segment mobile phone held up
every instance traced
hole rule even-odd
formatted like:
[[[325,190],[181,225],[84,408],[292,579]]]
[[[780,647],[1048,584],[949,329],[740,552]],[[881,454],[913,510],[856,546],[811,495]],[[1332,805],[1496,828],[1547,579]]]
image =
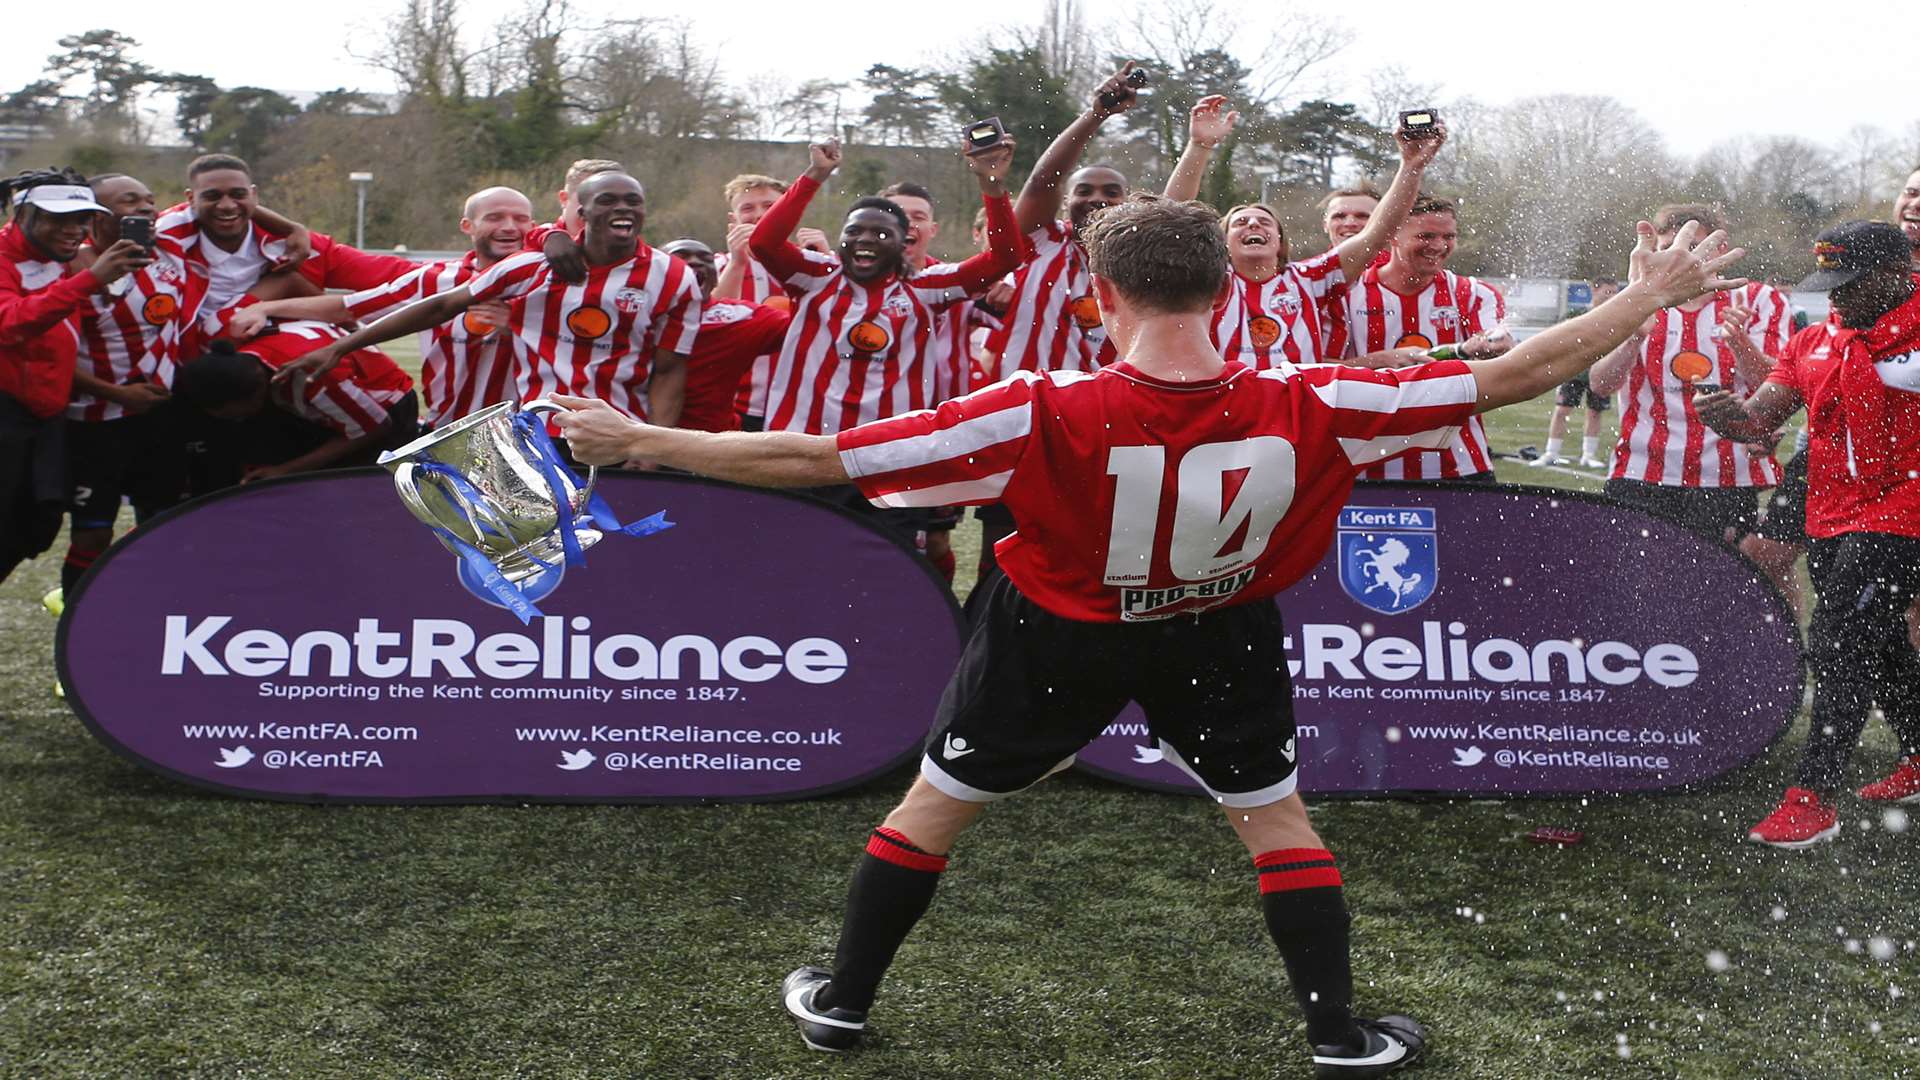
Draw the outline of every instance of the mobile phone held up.
[[[999,117],[995,116],[971,123],[964,128],[965,153],[969,155],[977,154],[997,147],[1006,139],[1007,131]]]
[[[1135,67],[1129,71],[1125,77],[1125,84],[1136,91],[1146,87],[1151,82],[1151,76],[1147,68]],[[1116,92],[1103,92],[1100,97],[1101,104],[1108,108],[1112,108],[1118,104],[1120,99]]]
[[[1436,110],[1427,108],[1400,112],[1400,132],[1409,137],[1421,137],[1433,134],[1439,122],[1439,116]]]
[[[119,222],[120,238],[137,243],[152,252],[154,246],[154,222],[151,217],[122,217]]]

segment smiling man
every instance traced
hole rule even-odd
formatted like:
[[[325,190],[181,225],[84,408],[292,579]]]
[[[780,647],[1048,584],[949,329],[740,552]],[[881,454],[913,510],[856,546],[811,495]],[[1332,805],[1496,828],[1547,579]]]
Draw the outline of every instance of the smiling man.
[[[585,283],[574,285],[557,276],[540,252],[522,252],[503,259],[463,284],[411,305],[313,354],[306,370],[323,373],[347,353],[446,323],[491,300],[513,301],[505,329],[518,340],[524,361],[518,368],[518,400],[529,401],[557,392],[597,397],[627,416],[670,427],[678,421],[682,410],[687,360],[699,329],[701,302],[693,274],[683,262],[648,246],[640,240],[646,196],[639,180],[618,171],[589,176],[575,192],[584,227]]]

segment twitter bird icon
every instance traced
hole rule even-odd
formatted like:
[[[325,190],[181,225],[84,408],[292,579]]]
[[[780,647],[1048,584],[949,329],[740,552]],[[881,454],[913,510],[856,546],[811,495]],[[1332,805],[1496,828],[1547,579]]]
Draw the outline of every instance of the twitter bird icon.
[[[1485,752],[1476,746],[1470,746],[1466,749],[1454,748],[1454,765],[1462,767],[1470,767],[1477,766],[1486,757]]]
[[[1164,753],[1160,748],[1141,745],[1135,745],[1134,750],[1135,755],[1134,762],[1138,764],[1147,764],[1158,763],[1164,760]]]
[[[576,771],[588,768],[595,762],[596,756],[590,751],[584,748],[577,751],[562,751],[563,762],[556,767],[569,771]]]
[[[215,763],[218,767],[230,769],[244,766],[256,756],[248,747],[242,745],[235,749],[219,748],[220,759]]]

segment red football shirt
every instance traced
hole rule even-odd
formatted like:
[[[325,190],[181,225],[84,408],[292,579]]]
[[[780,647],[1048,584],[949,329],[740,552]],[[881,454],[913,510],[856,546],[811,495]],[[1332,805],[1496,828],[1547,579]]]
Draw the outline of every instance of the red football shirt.
[[[523,350],[517,336],[480,318],[477,312],[470,311],[418,335],[422,357],[421,380],[427,422],[437,427],[499,402],[519,399],[517,374]],[[353,293],[344,300],[354,319],[369,323],[413,302],[460,287],[477,275],[476,254],[470,250],[461,259],[425,265],[382,285]]]
[[[1257,369],[1275,367],[1281,363],[1310,364],[1324,362],[1324,337],[1320,322],[1324,304],[1345,281],[1337,248],[1305,260],[1283,264],[1276,275],[1264,282],[1255,282],[1235,271],[1230,278],[1228,291],[1214,313],[1213,337],[1224,358],[1241,361]]]
[[[300,399],[280,398],[280,403],[305,419],[324,425],[349,438],[359,438],[386,422],[390,407],[412,390],[412,379],[383,353],[369,347],[349,354],[326,374],[304,380]],[[239,346],[239,351],[255,356],[275,370],[325,345],[346,337],[349,331],[326,322],[300,320],[275,323],[273,329]]]
[[[1057,616],[1095,622],[1152,620],[1270,597],[1306,575],[1323,557],[1355,477],[1367,465],[1411,448],[1443,446],[1475,411],[1478,388],[1467,364],[1448,360],[1390,371],[1333,366],[1255,371],[1232,361],[1214,381],[1163,383],[1120,361],[1097,372],[1024,373],[938,407],[844,431],[837,441],[846,470],[870,501],[888,507],[1005,503],[1018,530],[995,546],[999,564],[1024,594]]]
[[[791,320],[790,312],[735,299],[707,297],[703,306],[698,337],[687,366],[684,403],[678,427],[713,432],[737,430],[741,421],[735,410],[736,397],[756,360],[782,342]]]

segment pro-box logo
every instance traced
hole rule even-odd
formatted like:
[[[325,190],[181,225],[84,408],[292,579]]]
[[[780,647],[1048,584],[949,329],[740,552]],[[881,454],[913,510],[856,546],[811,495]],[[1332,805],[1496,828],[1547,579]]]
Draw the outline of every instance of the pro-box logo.
[[[1437,540],[1435,511],[1423,508],[1346,507],[1338,521],[1339,582],[1347,595],[1360,604],[1383,614],[1401,614],[1419,606],[1432,596],[1437,584]]]

